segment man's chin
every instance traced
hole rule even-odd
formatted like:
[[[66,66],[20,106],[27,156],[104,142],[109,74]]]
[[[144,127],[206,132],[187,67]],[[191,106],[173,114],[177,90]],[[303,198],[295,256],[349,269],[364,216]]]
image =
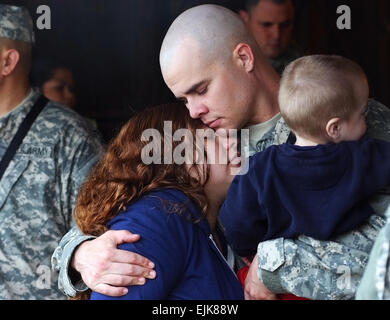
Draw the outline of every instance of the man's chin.
[[[272,59],[276,59],[283,55],[283,51],[279,48],[275,49],[275,48],[268,51],[266,56],[268,57],[266,58]]]

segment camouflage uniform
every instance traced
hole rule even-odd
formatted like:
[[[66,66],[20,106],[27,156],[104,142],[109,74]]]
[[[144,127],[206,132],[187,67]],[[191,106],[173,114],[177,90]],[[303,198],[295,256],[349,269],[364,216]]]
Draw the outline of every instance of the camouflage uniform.
[[[269,58],[268,61],[269,61],[271,65],[280,76],[283,72],[286,66],[291,62],[297,59],[302,56],[301,55],[300,51],[297,46],[298,45],[292,44],[280,57],[274,58]]]
[[[98,159],[102,151],[100,141],[87,127],[82,118],[72,111],[53,102],[49,102],[35,121],[7,169],[0,183],[0,299],[60,299],[65,298],[57,288],[57,274],[50,271],[51,256],[60,239],[73,225],[72,214],[78,189],[89,171]],[[40,94],[38,90],[33,89],[27,98],[17,107],[0,119],[0,159],[4,154],[6,149],[22,121]]]
[[[302,235],[296,239],[277,239],[259,244],[258,252],[259,260],[259,267],[258,272],[261,279],[270,290],[276,293],[290,292],[298,296],[314,299],[352,299],[362,276],[365,267],[372,247],[380,229],[385,225],[383,214],[390,203],[390,197],[386,194],[379,194],[372,199],[371,203],[378,214],[371,217],[368,222],[357,230],[329,241],[319,241]],[[72,284],[68,276],[68,267],[73,252],[77,245],[84,240],[82,234],[75,228],[62,239],[53,256],[53,267],[60,272],[59,279],[59,286],[67,295],[72,296],[78,291],[86,290],[85,285],[79,285],[76,289]],[[369,112],[367,117],[368,127],[368,132],[371,137],[390,140],[390,111],[385,107],[377,102],[371,100],[369,104]],[[271,130],[257,143],[256,150],[249,150],[251,154],[262,151],[270,145],[286,143],[290,132],[282,117]]]

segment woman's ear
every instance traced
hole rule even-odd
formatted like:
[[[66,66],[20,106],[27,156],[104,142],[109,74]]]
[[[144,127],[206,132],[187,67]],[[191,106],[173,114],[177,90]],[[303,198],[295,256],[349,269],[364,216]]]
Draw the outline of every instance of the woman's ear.
[[[341,130],[342,122],[340,118],[331,118],[333,119],[329,120],[326,126],[326,131],[329,138],[334,142],[340,141],[339,140],[341,136]]]
[[[14,49],[7,49],[9,50],[4,50],[1,52],[0,63],[0,76],[5,77],[11,74],[15,69],[19,61],[20,57],[20,55],[18,51]]]
[[[235,48],[233,52],[233,57],[239,66],[244,68],[246,72],[250,72],[253,71],[254,67],[254,59],[253,52],[251,48],[248,44],[244,43],[239,43]]]

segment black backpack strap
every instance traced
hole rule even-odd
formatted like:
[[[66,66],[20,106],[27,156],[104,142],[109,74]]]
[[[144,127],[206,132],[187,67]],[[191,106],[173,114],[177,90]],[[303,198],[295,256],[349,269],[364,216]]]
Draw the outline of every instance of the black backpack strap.
[[[6,151],[3,157],[0,162],[0,181],[4,174],[9,164],[23,140],[26,135],[39,114],[48,102],[48,99],[41,95],[36,102],[22,122]]]

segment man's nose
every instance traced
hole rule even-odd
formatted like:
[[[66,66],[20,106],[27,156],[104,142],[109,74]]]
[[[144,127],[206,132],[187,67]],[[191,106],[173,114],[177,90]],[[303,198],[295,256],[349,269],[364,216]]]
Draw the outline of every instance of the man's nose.
[[[280,26],[278,24],[274,24],[271,28],[270,31],[272,38],[272,39],[277,40],[280,38],[281,30]]]
[[[187,107],[190,113],[191,118],[197,119],[201,117],[203,115],[207,113],[208,113],[208,108],[202,104],[201,104],[194,102],[190,102],[190,100],[187,104]]]

